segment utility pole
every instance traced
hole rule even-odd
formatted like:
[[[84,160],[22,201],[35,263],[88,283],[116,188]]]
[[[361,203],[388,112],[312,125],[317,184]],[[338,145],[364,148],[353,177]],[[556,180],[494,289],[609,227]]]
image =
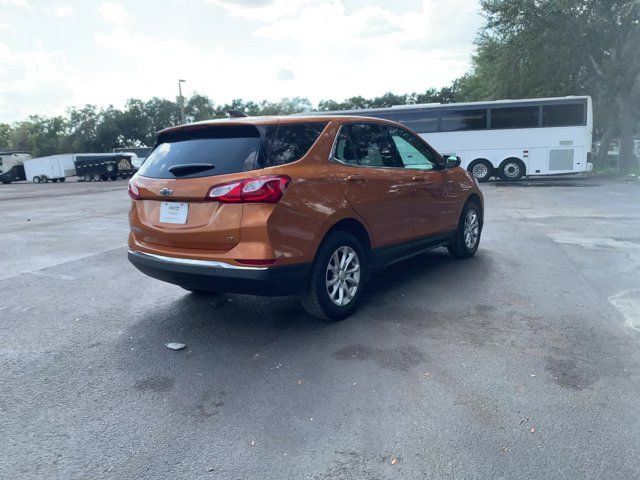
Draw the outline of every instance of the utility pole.
[[[182,93],[181,84],[187,81],[183,79],[179,79],[178,82],[179,95],[180,107],[180,116],[181,124],[185,124],[185,113],[184,98]]]

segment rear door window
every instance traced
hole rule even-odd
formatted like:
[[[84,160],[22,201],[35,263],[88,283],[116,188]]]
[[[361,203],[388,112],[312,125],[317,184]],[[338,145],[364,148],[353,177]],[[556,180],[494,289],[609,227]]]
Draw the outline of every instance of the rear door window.
[[[379,124],[356,123],[343,125],[338,135],[334,155],[336,159],[348,164],[367,167],[386,167],[403,168],[403,164],[387,127],[382,129]]]
[[[255,126],[216,126],[181,130],[168,132],[159,136],[157,146],[146,160],[139,171],[139,175],[155,178],[191,178],[213,176],[240,172],[255,169],[260,151],[262,140],[261,130]]]

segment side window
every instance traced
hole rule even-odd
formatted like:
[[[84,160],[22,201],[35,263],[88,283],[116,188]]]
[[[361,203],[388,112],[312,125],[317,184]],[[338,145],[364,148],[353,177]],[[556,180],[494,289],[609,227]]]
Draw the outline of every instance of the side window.
[[[402,168],[403,165],[387,128],[383,128],[376,124],[356,123],[358,124],[347,124],[342,126],[338,135],[334,154],[335,158],[347,164],[369,167],[387,167]]]
[[[576,103],[574,104],[546,105],[543,106],[543,126],[546,127],[573,126],[586,125],[585,110],[585,105],[582,103]]]
[[[539,123],[539,110],[538,106],[526,106],[522,107],[500,107],[491,109],[491,129],[528,128],[537,127]]]
[[[455,131],[472,130],[487,129],[487,109],[471,109],[465,110],[451,109],[447,109],[442,112],[442,131]]]
[[[274,166],[283,165],[298,160],[304,156],[315,142],[325,127],[327,123],[310,123],[306,124],[280,125],[273,140],[270,154],[265,166]]]
[[[408,131],[396,128],[391,128],[391,136],[405,168],[425,170],[433,170],[437,164],[434,154],[418,139]]]

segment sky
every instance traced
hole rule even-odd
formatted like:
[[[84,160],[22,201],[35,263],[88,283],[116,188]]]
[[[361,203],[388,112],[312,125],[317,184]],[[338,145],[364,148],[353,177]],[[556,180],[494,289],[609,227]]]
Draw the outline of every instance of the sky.
[[[122,107],[128,98],[177,97],[177,79],[184,79],[183,92],[186,97],[195,92],[207,95],[218,104],[238,98],[256,101],[302,96],[315,103],[323,99],[341,100],[358,94],[369,98],[386,92],[407,93],[445,86],[468,70],[476,32],[482,23],[477,0],[154,0],[105,1],[101,0],[0,0],[0,122],[20,121],[30,115],[63,115],[67,107],[88,104]]]

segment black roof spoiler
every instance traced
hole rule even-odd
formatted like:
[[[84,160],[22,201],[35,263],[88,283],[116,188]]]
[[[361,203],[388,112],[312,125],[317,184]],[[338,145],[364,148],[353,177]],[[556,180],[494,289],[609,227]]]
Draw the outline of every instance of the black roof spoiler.
[[[227,111],[229,118],[240,118],[247,117],[249,116],[245,113],[239,110],[229,110]]]

